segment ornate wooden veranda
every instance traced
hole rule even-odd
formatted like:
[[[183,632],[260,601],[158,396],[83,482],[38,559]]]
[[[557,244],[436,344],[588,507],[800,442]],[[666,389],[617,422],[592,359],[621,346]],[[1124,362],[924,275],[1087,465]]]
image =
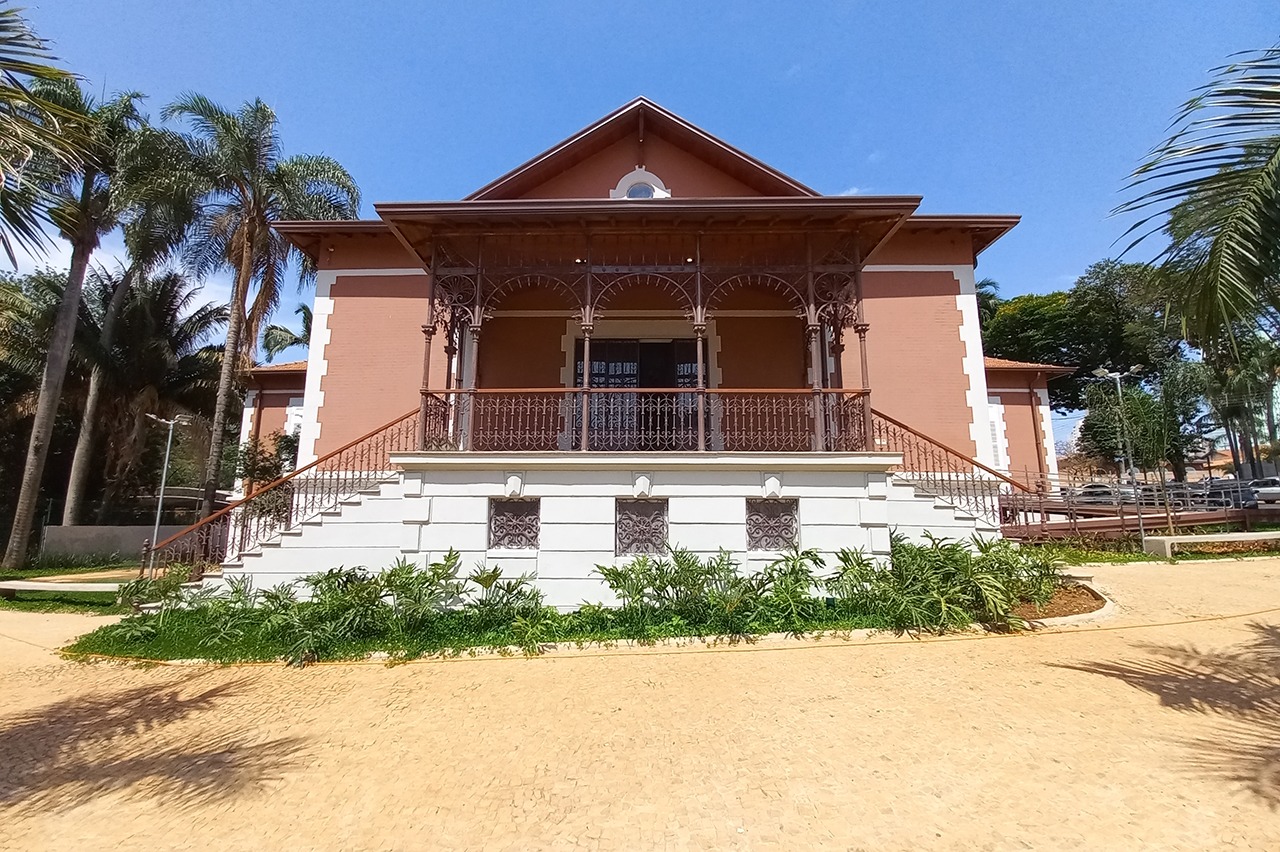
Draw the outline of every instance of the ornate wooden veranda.
[[[867,450],[871,415],[862,273],[866,258],[914,211],[918,198],[867,205],[852,199],[806,198],[687,202],[516,202],[378,206],[379,213],[429,273],[420,416],[420,446],[443,437],[468,449],[579,450],[812,451]],[[498,304],[515,291],[536,287],[558,293],[580,324],[583,366],[577,388],[478,388],[476,367],[483,329]],[[596,325],[619,294],[638,287],[667,292],[690,325],[696,344],[696,373],[687,387],[606,389],[593,386],[591,340]],[[728,295],[745,288],[777,292],[805,323],[808,388],[709,388],[704,359],[708,324]],[[449,366],[446,388],[432,388],[428,380],[433,340],[443,334]],[[849,331],[857,338],[860,375],[843,376],[842,355]],[[619,422],[645,433],[633,441],[619,440]]]

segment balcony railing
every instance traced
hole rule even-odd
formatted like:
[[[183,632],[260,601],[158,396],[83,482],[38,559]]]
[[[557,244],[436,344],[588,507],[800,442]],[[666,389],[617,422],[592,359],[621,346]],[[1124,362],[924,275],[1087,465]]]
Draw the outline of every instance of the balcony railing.
[[[481,389],[427,393],[423,398],[421,447],[486,452],[594,451],[599,452],[853,452],[867,450],[870,421],[867,392],[859,390],[754,389],[704,390],[685,388],[632,389],[628,388],[559,389]]]

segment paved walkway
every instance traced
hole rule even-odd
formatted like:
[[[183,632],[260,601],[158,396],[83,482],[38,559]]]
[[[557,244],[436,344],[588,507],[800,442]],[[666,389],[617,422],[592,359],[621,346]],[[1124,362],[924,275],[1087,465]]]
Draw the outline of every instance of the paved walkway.
[[[1280,849],[1280,611],[1280,560],[1098,568],[1095,575],[1123,606],[1109,622],[1057,633],[972,640],[797,643],[729,651],[560,655],[535,660],[496,658],[404,665],[146,669],[64,663],[45,651],[95,623],[87,617],[0,612],[0,842],[5,849],[878,849]],[[1223,620],[1169,623],[1225,615]]]

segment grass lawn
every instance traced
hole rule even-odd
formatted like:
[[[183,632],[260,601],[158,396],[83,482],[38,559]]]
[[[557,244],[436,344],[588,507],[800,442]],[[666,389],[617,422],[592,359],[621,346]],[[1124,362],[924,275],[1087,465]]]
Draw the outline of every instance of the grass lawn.
[[[1136,543],[1128,544],[1117,542],[1110,548],[1090,543],[1074,545],[1064,545],[1050,542],[1040,545],[1067,566],[1075,566],[1092,563],[1106,563],[1115,564],[1141,562],[1163,563],[1167,561],[1161,556],[1143,552]],[[1272,542],[1201,544],[1199,550],[1180,549],[1175,552],[1173,562],[1193,560],[1218,559],[1228,560],[1249,557],[1280,557],[1280,549]]]
[[[86,573],[117,569],[137,569],[139,564],[137,558],[124,557],[115,553],[107,554],[73,555],[43,555],[31,560],[21,569],[0,569],[0,580],[15,580],[34,579],[45,576]]]
[[[18,591],[14,599],[0,598],[0,610],[35,612],[82,612],[88,614],[109,614],[126,613],[130,609],[117,606],[115,592],[98,592],[50,591]]]

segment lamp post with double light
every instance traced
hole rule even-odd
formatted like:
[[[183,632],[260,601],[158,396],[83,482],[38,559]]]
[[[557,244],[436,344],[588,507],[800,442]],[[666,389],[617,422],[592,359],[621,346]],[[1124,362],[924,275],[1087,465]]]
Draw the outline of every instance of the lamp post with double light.
[[[1128,474],[1133,484],[1140,539],[1145,539],[1145,533],[1142,512],[1142,495],[1137,483],[1136,466],[1133,460],[1133,454],[1129,452],[1124,426],[1123,405],[1123,391],[1121,382],[1122,378],[1139,375],[1144,366],[1138,363],[1124,373],[1101,368],[1092,371],[1093,375],[1101,379],[1110,379],[1114,381],[1117,394],[1117,408],[1116,415],[1117,435],[1123,468]],[[1117,497],[1118,505],[1122,498],[1123,479],[1118,484]]]
[[[166,448],[162,470],[156,511],[150,549],[149,569],[150,577],[154,579],[156,551],[155,547],[158,542],[158,536],[161,520],[173,439],[175,425],[185,425],[191,422],[191,417],[187,415],[177,415],[169,420],[147,412],[146,417],[160,424],[166,425],[168,429]]]

